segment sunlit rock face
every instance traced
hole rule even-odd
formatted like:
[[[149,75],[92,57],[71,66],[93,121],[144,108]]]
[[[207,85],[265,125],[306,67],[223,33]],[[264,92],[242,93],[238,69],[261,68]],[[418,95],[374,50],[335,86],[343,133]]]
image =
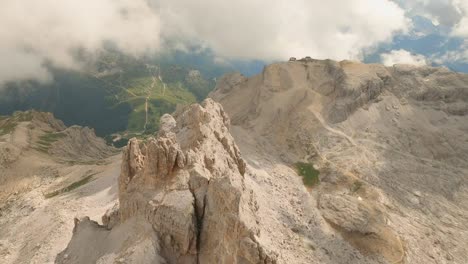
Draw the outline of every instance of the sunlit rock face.
[[[256,238],[258,232],[255,217],[255,195],[246,188],[244,180],[246,165],[229,131],[229,119],[220,105],[208,98],[200,105],[192,105],[172,116],[166,114],[161,120],[161,129],[157,137],[142,141],[132,139],[123,152],[123,159],[119,184],[119,206],[118,213],[108,212],[104,217],[106,223],[112,223],[110,233],[137,220],[151,226],[157,239],[151,243],[157,244],[157,256],[169,263],[276,263],[275,254],[263,248]],[[78,263],[89,260],[73,251],[73,241],[83,235],[79,233],[81,223],[91,226],[86,219],[77,223],[76,231],[69,247],[57,258],[59,263],[65,263],[72,260]],[[97,255],[96,259],[105,259],[106,252]],[[103,228],[97,225],[92,228]]]

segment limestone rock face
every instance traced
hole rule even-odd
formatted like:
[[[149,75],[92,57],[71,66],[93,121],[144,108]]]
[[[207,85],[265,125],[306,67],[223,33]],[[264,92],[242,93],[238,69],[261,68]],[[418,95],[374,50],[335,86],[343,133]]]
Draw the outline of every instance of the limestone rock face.
[[[88,162],[102,159],[116,153],[116,150],[107,145],[104,139],[97,137],[93,129],[86,127],[72,126],[60,132],[62,136],[58,138],[57,142],[52,143],[48,151],[48,153],[63,159],[74,161]]]
[[[111,229],[117,224],[120,222],[119,204],[117,202],[113,207],[106,211],[106,213],[102,216],[102,220],[103,224],[106,228],[110,230]]]
[[[169,132],[175,128],[176,126],[176,122],[172,115],[166,114],[165,114],[161,117],[160,122],[160,128],[158,132],[158,135],[164,135],[164,134]]]
[[[40,126],[40,123],[45,124],[55,130],[60,131],[66,129],[66,127],[62,121],[58,119],[56,119],[52,113],[38,112],[33,110],[31,111],[30,111],[32,115],[32,120],[35,124]]]
[[[232,73],[225,76],[219,80],[218,86],[220,89],[219,91],[223,93],[226,93],[230,91],[230,89],[231,89],[241,84],[247,80],[248,79],[239,73]]]
[[[229,119],[219,104],[207,98],[201,105],[195,104],[172,116],[166,115],[161,119],[161,130],[157,137],[142,141],[131,139],[123,153],[123,159],[119,181],[119,224],[110,224],[115,217],[116,210],[107,213],[103,218],[105,226],[113,230],[135,219],[142,219],[151,226],[158,239],[158,254],[169,263],[275,263],[275,255],[263,247],[257,240],[257,228],[255,220],[254,193],[247,190],[244,180],[246,165],[229,131]],[[84,258],[67,249],[66,253],[79,263]]]
[[[327,220],[349,232],[358,232],[364,234],[376,233],[378,231],[375,226],[375,222],[383,222],[381,215],[363,202],[360,201],[354,197],[342,195],[334,195],[324,194],[320,200],[320,208],[322,211],[324,216]]]
[[[319,207],[324,218],[342,233],[343,237],[356,247],[364,248],[367,253],[384,256],[388,261],[395,262],[399,261],[404,254],[404,250],[400,240],[396,234],[386,225],[386,220],[387,216],[384,210],[373,203],[365,201],[349,195],[323,194],[320,198],[319,203]]]
[[[87,217],[80,219],[75,219],[75,226],[73,230],[73,238],[70,242],[66,250],[57,255],[55,263],[142,263],[147,263],[162,264],[167,263],[159,254],[159,241],[150,224],[143,219],[135,218],[125,222],[116,226],[110,231]]]
[[[396,65],[391,67],[348,61],[341,61],[304,59],[295,61],[274,63],[265,67],[261,74],[247,78],[237,74],[228,74],[217,82],[217,88],[208,96],[221,103],[232,120],[233,134],[247,161],[252,156],[260,168],[268,168],[272,159],[277,168],[281,163],[290,166],[297,162],[311,163],[320,170],[320,184],[312,188],[309,198],[313,205],[306,208],[312,216],[304,217],[303,223],[309,223],[318,213],[325,220],[324,231],[329,228],[364,255],[373,257],[372,263],[447,263],[468,263],[465,247],[468,243],[468,205],[466,180],[468,173],[468,74],[453,72],[445,68]],[[342,253],[341,258],[321,263],[364,263]],[[317,245],[325,245],[318,232],[306,231],[307,237]],[[327,248],[327,252],[345,248],[341,246]],[[294,206],[289,206],[288,214],[294,211]],[[282,189],[289,183],[282,182]],[[266,161],[258,161],[267,156]]]

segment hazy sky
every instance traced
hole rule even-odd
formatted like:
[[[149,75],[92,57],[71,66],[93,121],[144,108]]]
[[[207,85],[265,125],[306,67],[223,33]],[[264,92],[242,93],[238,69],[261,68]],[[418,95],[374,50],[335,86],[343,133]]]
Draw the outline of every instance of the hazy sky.
[[[58,0],[1,0],[0,8],[0,84],[9,81],[31,79],[47,82],[52,78],[45,65],[75,69],[82,67],[73,57],[77,50],[84,50],[92,54],[100,51],[105,43],[112,43],[122,51],[135,56],[169,49],[182,48],[187,44],[198,45],[210,49],[221,59],[236,59],[285,60],[292,56],[311,56],[315,58],[347,59],[362,60],[364,56],[378,50],[383,44],[393,43],[397,36],[422,37],[430,33],[421,31],[413,23],[415,17],[422,17],[429,20],[436,29],[442,28],[444,39],[464,39],[468,37],[468,0],[252,0],[223,1],[219,0]],[[461,41],[457,48],[433,54],[417,54],[394,45],[392,50],[383,51],[376,55],[384,64],[411,63],[421,65],[433,62],[468,62],[468,42]]]

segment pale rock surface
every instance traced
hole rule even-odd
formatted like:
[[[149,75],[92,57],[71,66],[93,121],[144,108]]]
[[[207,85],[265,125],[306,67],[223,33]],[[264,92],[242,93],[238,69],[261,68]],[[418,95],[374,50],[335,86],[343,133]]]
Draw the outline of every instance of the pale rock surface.
[[[201,105],[194,104],[175,114],[174,118],[166,114],[161,120],[162,128],[158,137],[142,141],[132,139],[123,153],[123,160],[119,182],[119,224],[115,225],[108,231],[103,227],[95,225],[94,229],[108,232],[108,236],[121,241],[128,239],[128,235],[118,234],[120,229],[137,218],[153,228],[151,234],[155,236],[156,254],[168,263],[276,263],[277,254],[261,243],[261,220],[256,217],[257,206],[255,192],[246,185],[246,165],[229,131],[229,119],[219,104],[207,98]],[[95,239],[91,233],[85,234],[90,222],[86,219],[78,222],[72,239],[67,249],[57,257],[57,263],[86,263],[97,261],[101,263],[113,263],[125,254],[125,259],[138,257],[138,252],[129,253],[120,244],[112,257],[108,255],[109,250],[101,247],[100,243],[94,244]],[[99,253],[91,258],[75,245],[86,236],[90,247],[97,247]],[[116,217],[114,211],[104,215],[106,227]],[[129,231],[132,235],[140,232]]]
[[[158,133],[158,135],[162,136],[171,131],[177,126],[176,122],[172,115],[166,114],[165,114],[161,117],[160,122],[160,127]]]
[[[62,121],[55,119],[52,114],[33,111],[17,112],[12,116],[0,119],[0,186],[0,206],[4,198],[30,184],[31,178],[35,176],[40,178],[44,175],[57,175],[57,163],[63,165],[58,167],[64,167],[71,164],[94,164],[118,153],[118,150],[108,146],[104,140],[96,136],[93,130],[86,127],[73,126],[67,128]]]
[[[17,116],[15,129],[8,133],[0,132],[1,163],[0,178],[0,259],[6,263],[109,263],[322,263],[330,264],[397,263],[467,263],[468,197],[468,76],[440,68],[399,65],[390,67],[346,61],[339,62],[308,59],[270,65],[259,75],[247,78],[237,73],[221,78],[211,97],[220,102],[223,107],[209,98],[202,104],[180,108],[175,114],[161,117],[161,128],[156,138],[130,141],[121,160],[113,158],[91,164],[88,157],[106,155],[90,130],[69,131],[76,139],[59,141],[70,145],[51,155],[59,142],[52,143],[47,153],[36,150],[38,139],[46,132],[64,132],[64,125],[46,115],[31,119]],[[294,162],[312,162],[320,172],[320,184],[307,189],[294,169]],[[92,174],[92,181],[74,190],[46,200],[43,195],[69,185]],[[73,145],[98,143],[97,149],[75,151]],[[78,153],[85,153],[77,164],[69,165],[67,159]],[[0,127],[8,127],[8,119],[0,119]],[[103,224],[90,220],[101,219]]]
[[[152,226],[144,220],[135,218],[113,228],[112,232],[86,217],[80,220],[75,219],[75,226],[73,230],[73,239],[67,247],[74,250],[75,254],[71,254],[64,252],[60,253],[56,258],[56,262],[63,263],[78,263],[75,255],[81,255],[80,261],[84,263],[128,263],[143,264],[148,263],[161,264],[166,263],[158,254],[159,244],[156,236],[153,231]]]
[[[117,224],[120,222],[120,216],[119,207],[119,203],[115,203],[112,208],[108,209],[101,219],[104,227],[105,227],[110,230]]]
[[[73,216],[86,214],[93,217],[101,216],[117,199],[117,180],[119,172],[120,159],[114,155],[116,150],[105,145],[104,141],[97,138],[90,129],[76,127],[67,129],[62,122],[54,118],[52,114],[30,111],[26,112],[18,112],[11,116],[0,118],[0,169],[0,264],[35,264],[54,263],[57,254],[63,250],[72,236]],[[60,140],[60,149],[67,150],[54,154],[50,152]],[[69,153],[73,153],[75,160],[69,160]],[[80,183],[84,178],[89,181]],[[70,188],[74,184],[74,189]]]
[[[228,75],[218,81],[217,88],[209,96],[220,102],[232,121],[232,133],[247,162],[256,169],[265,172],[256,175],[255,180],[263,188],[255,194],[261,197],[263,189],[269,194],[264,198],[273,201],[269,204],[272,227],[277,221],[297,231],[278,251],[281,263],[391,263],[467,263],[468,229],[468,75],[452,72],[444,68],[420,67],[397,65],[391,67],[347,61],[315,60],[299,60],[294,62],[278,63],[267,66],[261,74],[248,78],[237,73]],[[298,161],[311,162],[320,170],[321,183],[308,191],[300,187],[302,183],[294,177],[295,171],[286,169]],[[306,241],[303,245],[294,242],[295,239]],[[286,204],[276,200],[292,201]],[[332,235],[333,242],[326,240]]]
[[[63,160],[78,162],[88,162],[102,159],[118,152],[106,144],[105,140],[96,136],[94,130],[87,127],[72,126],[60,132],[64,135],[53,143],[48,151],[48,153],[54,156],[59,157]]]

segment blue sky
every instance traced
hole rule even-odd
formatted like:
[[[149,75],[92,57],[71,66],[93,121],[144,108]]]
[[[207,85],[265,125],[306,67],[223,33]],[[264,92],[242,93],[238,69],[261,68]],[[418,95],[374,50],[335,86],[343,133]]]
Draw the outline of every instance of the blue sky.
[[[390,54],[397,51],[408,51],[413,56],[425,61],[428,65],[437,66],[446,66],[455,71],[464,72],[468,72],[468,0],[394,0],[405,12],[405,16],[410,19],[410,30],[404,33],[396,35],[390,42],[380,44],[376,51],[370,52],[366,55],[364,60],[368,62],[382,62],[382,54]]]
[[[446,66],[455,71],[464,72],[468,72],[468,43],[465,37],[459,36],[454,36],[451,32],[451,28],[444,25],[434,25],[432,21],[426,17],[416,15],[411,17],[413,28],[409,33],[396,35],[390,42],[380,44],[376,51],[372,50],[364,56],[364,62],[382,62],[381,54],[391,53],[392,51],[403,50],[410,52],[413,56],[422,55],[428,65],[437,66]]]

